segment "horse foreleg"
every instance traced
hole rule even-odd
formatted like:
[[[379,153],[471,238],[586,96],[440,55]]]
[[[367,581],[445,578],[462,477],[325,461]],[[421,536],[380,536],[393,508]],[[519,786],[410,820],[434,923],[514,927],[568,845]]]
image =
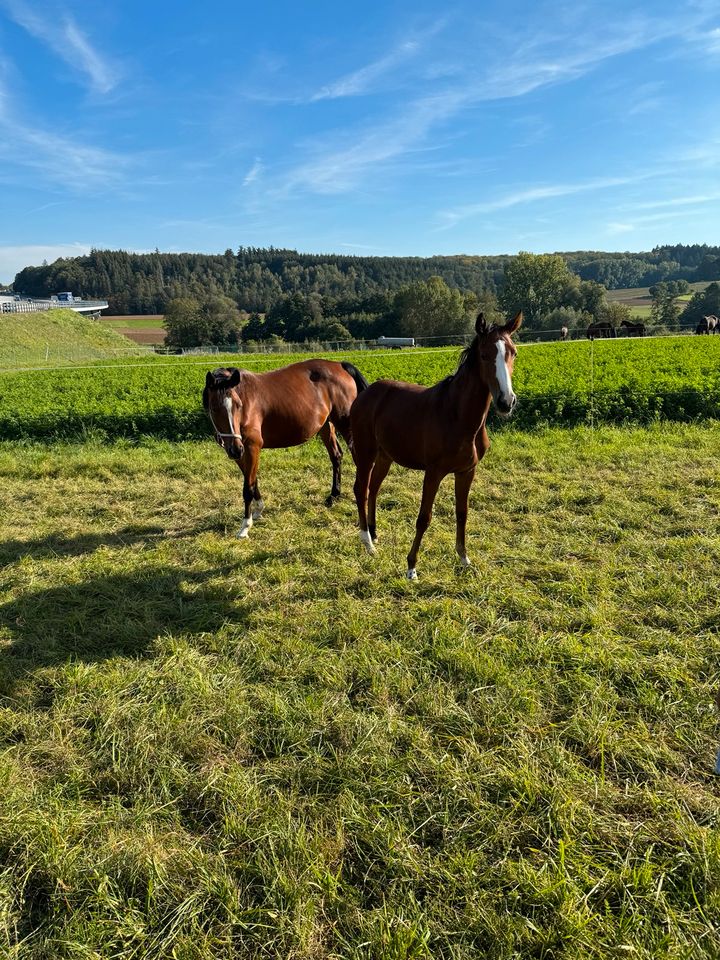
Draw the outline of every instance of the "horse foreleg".
[[[253,503],[252,516],[253,520],[258,520],[261,516],[264,510],[264,504],[257,480],[256,479],[253,490]]]
[[[260,450],[258,445],[246,441],[241,469],[244,477],[243,489],[244,511],[244,518],[240,529],[237,534],[237,539],[246,539],[253,524],[253,518],[252,505],[257,493],[257,476]]]
[[[417,579],[416,562],[419,549],[423,536],[431,522],[433,505],[439,486],[444,474],[440,473],[427,471],[424,478],[421,504],[419,513],[416,522],[416,534],[407,559],[408,566],[407,578],[412,580]]]
[[[335,428],[331,422],[327,420],[319,432],[319,434],[327,450],[331,461],[333,473],[333,479],[331,491],[326,501],[327,506],[332,506],[334,500],[340,497],[341,491],[341,467],[343,455],[342,449],[338,442]]]
[[[376,512],[377,496],[381,485],[387,475],[392,462],[390,458],[386,457],[384,454],[380,454],[377,459],[371,473],[369,485],[368,508],[368,530],[372,541],[377,542],[376,523]]]
[[[466,528],[468,511],[469,491],[475,475],[475,466],[469,470],[455,475],[455,501],[456,523],[456,551],[463,567],[471,566],[466,550]]]

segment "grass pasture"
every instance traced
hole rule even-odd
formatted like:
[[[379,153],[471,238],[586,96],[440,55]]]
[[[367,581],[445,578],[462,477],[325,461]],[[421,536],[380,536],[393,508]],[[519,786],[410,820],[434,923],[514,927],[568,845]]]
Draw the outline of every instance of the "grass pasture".
[[[402,578],[419,498],[420,476],[393,468],[381,493],[378,557],[361,554],[348,495],[331,512],[322,505],[331,473],[321,444],[263,454],[261,481],[268,510],[246,543],[232,539],[242,514],[238,473],[211,441],[0,445],[0,764],[0,954],[10,957],[211,960],[226,958],[495,958],[716,957],[720,908],[719,788],[711,770],[720,735],[711,702],[720,679],[718,593],[720,561],[720,431],[714,426],[659,424],[648,429],[546,430],[498,433],[473,487],[468,547],[476,567],[463,574],[454,563],[451,483],[443,484],[413,585]]]

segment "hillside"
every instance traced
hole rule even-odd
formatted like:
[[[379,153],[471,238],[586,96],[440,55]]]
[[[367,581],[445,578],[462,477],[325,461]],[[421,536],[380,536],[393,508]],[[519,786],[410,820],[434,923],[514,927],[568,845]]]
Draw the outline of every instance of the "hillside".
[[[28,362],[39,359],[68,360],[79,358],[100,358],[122,354],[138,354],[142,352],[140,347],[122,335],[96,321],[69,310],[57,309],[43,312],[8,314],[0,314],[0,363]]]
[[[112,315],[164,314],[170,299],[191,296],[228,296],[247,312],[266,312],[286,294],[314,295],[324,300],[327,313],[345,314],[346,310],[335,307],[352,305],[352,311],[376,313],[378,299],[412,282],[439,275],[449,286],[474,292],[497,291],[502,285],[505,267],[511,256],[364,257],[330,254],[306,254],[291,250],[240,247],[236,252],[229,249],[222,254],[168,253],[135,254],[124,251],[94,250],[87,256],[57,260],[52,264],[26,268],[15,276],[14,291],[31,296],[47,296],[59,290],[70,290],[83,297],[107,297]],[[671,279],[714,280],[720,276],[720,247],[704,245],[670,246],[639,253],[572,252],[562,254],[571,270],[583,279],[599,281],[610,289],[640,287]]]

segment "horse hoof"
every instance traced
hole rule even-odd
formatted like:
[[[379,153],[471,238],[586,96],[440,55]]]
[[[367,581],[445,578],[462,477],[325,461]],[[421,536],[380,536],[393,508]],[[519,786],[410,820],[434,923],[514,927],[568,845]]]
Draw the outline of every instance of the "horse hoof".
[[[411,581],[418,580],[417,572],[415,568],[409,568],[407,571],[406,578]]]
[[[337,499],[339,498],[339,495],[329,494],[325,501],[325,505],[328,507],[332,507]]]
[[[366,550],[368,554],[373,555],[377,552],[376,551],[372,541],[372,539],[368,531],[360,531],[360,539]]]
[[[470,568],[472,565],[470,560],[467,555],[465,555],[460,557],[460,566],[464,569]]]
[[[255,501],[255,505],[252,514],[252,520],[259,520],[263,513],[264,509],[264,503],[261,501]]]
[[[249,536],[249,532],[251,528],[253,523],[252,519],[246,519],[240,529],[236,535],[237,539],[247,539]]]

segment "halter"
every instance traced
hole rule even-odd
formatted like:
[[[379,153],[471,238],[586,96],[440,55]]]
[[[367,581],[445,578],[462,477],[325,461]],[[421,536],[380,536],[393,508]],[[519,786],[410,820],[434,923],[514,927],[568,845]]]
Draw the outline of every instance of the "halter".
[[[209,403],[208,405],[207,412],[216,433],[216,438],[218,441],[222,438],[231,438],[236,439],[243,443],[243,439],[241,434],[232,432],[228,433],[219,431],[214,420]],[[228,416],[229,423],[232,424],[232,420],[230,414]]]

